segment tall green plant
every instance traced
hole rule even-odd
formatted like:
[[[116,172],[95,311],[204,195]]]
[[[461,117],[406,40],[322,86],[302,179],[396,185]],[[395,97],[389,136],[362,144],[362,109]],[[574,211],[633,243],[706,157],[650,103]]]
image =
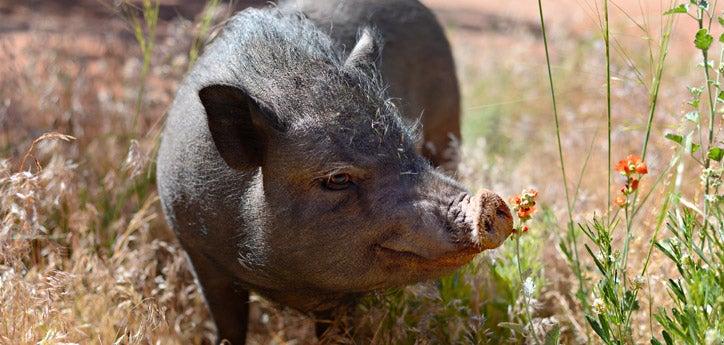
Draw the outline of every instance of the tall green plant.
[[[667,134],[667,138],[679,144],[679,152],[690,157],[700,172],[700,177],[703,193],[700,200],[690,200],[679,192],[672,195],[672,207],[668,214],[667,227],[672,236],[666,240],[656,242],[655,246],[675,265],[678,276],[667,279],[668,290],[672,300],[672,307],[658,308],[655,318],[662,327],[661,338],[651,337],[651,343],[655,345],[662,344],[724,344],[724,254],[724,234],[722,230],[724,219],[721,208],[724,198],[719,192],[722,176],[721,162],[724,151],[717,145],[721,142],[717,137],[721,110],[719,106],[724,97],[719,78],[724,70],[723,58],[724,54],[724,34],[719,35],[719,61],[710,61],[710,52],[716,45],[712,29],[714,22],[718,22],[720,31],[724,25],[724,17],[716,16],[708,1],[697,0],[671,8],[667,15],[687,15],[697,23],[698,29],[693,39],[694,46],[701,52],[702,61],[701,65],[704,79],[701,86],[688,88],[692,97],[687,103],[691,108],[684,118],[683,132]],[[677,182],[683,179],[684,161],[678,163]],[[701,100],[702,96],[706,97],[704,105]]]
[[[553,111],[558,155],[561,171],[562,181],[566,204],[568,220],[566,227],[566,235],[559,244],[560,249],[564,254],[571,265],[578,282],[578,290],[575,295],[585,310],[588,306],[587,299],[586,285],[581,264],[578,255],[578,234],[575,230],[575,224],[573,220],[573,203],[569,195],[567,178],[561,138],[561,134],[557,102],[556,94],[551,67],[551,63],[548,42],[543,9],[542,0],[538,0],[538,11],[546,59],[547,75],[548,79]]]
[[[608,181],[607,199],[610,205],[614,204],[619,207],[611,212],[607,212],[604,219],[594,216],[592,220],[578,225],[578,229],[591,241],[585,244],[586,251],[595,264],[599,276],[589,289],[582,273],[582,265],[578,256],[577,243],[577,233],[571,217],[571,201],[567,198],[569,217],[567,236],[562,240],[560,246],[578,280],[579,286],[577,296],[590,327],[604,344],[633,344],[635,340],[632,327],[632,315],[639,310],[638,294],[644,284],[652,247],[669,206],[668,199],[659,210],[658,222],[644,266],[640,273],[634,277],[628,276],[631,269],[628,259],[636,216],[650,194],[663,181],[662,176],[656,180],[650,190],[639,199],[639,184],[642,177],[649,172],[644,162],[654,120],[665,59],[669,48],[669,39],[673,24],[673,19],[669,18],[665,21],[660,42],[657,61],[651,55],[651,63],[655,66],[650,91],[649,111],[641,155],[631,155],[616,165],[616,170],[626,177],[626,183],[621,189],[621,194],[612,200],[611,193],[611,134],[612,130],[611,95],[611,64],[608,1],[603,0],[603,36],[606,57],[606,102]],[[548,71],[552,98],[554,105],[554,115],[557,119],[554,88],[550,71],[551,59],[547,58]],[[623,244],[620,248],[614,240],[616,231],[619,227],[624,227]],[[539,0],[539,10],[547,57],[548,53],[541,2]],[[556,124],[556,132],[559,143],[559,158],[562,167],[564,158],[560,145],[560,129]],[[564,190],[568,189],[564,170],[563,175]],[[673,159],[670,168],[678,160]],[[591,295],[592,303],[588,302]]]

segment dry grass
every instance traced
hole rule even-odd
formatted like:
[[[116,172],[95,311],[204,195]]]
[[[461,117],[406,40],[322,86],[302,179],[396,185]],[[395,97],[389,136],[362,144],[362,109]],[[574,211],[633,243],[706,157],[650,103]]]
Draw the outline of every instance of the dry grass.
[[[159,22],[158,39],[147,74],[141,78],[143,59],[127,28],[116,14],[37,12],[19,5],[0,5],[12,9],[5,25],[11,28],[0,40],[0,132],[0,194],[0,344],[109,343],[209,343],[213,328],[182,252],[165,225],[155,189],[153,155],[163,115],[187,66],[188,53],[195,39],[193,22],[179,19]],[[465,111],[463,157],[459,177],[474,189],[482,186],[510,196],[528,185],[538,187],[549,218],[540,221],[527,252],[534,261],[543,258],[539,271],[537,324],[544,328],[555,322],[564,325],[564,340],[570,344],[586,341],[586,324],[573,296],[574,278],[555,244],[561,239],[566,218],[540,38],[523,23],[531,20],[527,12],[511,15],[510,30],[493,26],[471,27],[462,13],[475,13],[480,8],[507,19],[506,12],[464,2],[450,7],[434,1],[447,25],[462,79]],[[357,342],[389,343],[408,342],[411,336],[423,343],[440,343],[434,332],[423,328],[444,325],[448,333],[463,334],[484,325],[475,315],[515,318],[517,297],[501,289],[518,289],[501,265],[509,261],[509,245],[461,271],[470,291],[443,290],[438,281],[370,298],[354,318],[358,325]],[[606,179],[604,76],[602,47],[595,22],[565,26],[565,20],[553,14],[554,71],[560,97],[565,156],[572,182],[581,181],[575,203],[576,220],[586,219],[606,206],[606,190],[600,186]],[[614,158],[639,149],[647,110],[647,84],[651,81],[646,36],[656,38],[658,11],[651,10],[646,33],[619,12],[613,25],[619,49],[614,52]],[[686,85],[692,84],[694,51],[685,47],[691,28],[680,26],[666,72],[648,161],[653,181],[667,164],[671,145],[663,140],[663,132],[678,125]],[[295,312],[277,309],[257,297],[252,303],[251,343],[314,343],[311,321]],[[662,279],[672,273],[658,253],[654,257],[642,308],[668,301]],[[639,263],[644,256],[657,200],[640,220],[629,261]],[[637,336],[642,340],[650,336],[649,318],[644,313],[636,315]],[[134,123],[137,93],[141,84],[145,86],[138,123]],[[465,293],[467,312],[455,308],[456,293]],[[596,17],[585,0],[573,10]],[[86,27],[106,22],[105,32],[94,32]],[[501,301],[508,301],[498,312],[487,308]],[[339,335],[327,340],[353,342],[352,338]],[[449,320],[424,319],[430,315],[441,315]],[[694,193],[699,183],[689,186]],[[485,332],[502,332],[494,327]],[[216,21],[225,15],[219,10]]]

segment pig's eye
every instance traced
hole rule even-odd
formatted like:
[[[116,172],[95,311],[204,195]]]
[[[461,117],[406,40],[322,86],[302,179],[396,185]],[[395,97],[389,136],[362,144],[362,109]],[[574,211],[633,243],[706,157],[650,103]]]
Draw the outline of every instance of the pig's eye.
[[[328,178],[324,180],[323,184],[325,188],[332,190],[343,190],[348,188],[352,184],[350,175],[345,173],[338,173],[329,176]]]

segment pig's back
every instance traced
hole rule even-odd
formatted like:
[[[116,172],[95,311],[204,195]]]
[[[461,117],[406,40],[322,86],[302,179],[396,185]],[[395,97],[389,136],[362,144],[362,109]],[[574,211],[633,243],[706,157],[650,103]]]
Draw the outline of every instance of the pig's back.
[[[366,26],[372,26],[380,32],[384,43],[381,60],[381,67],[383,78],[390,88],[390,95],[397,99],[396,103],[407,120],[412,121],[422,120],[424,140],[435,146],[433,152],[423,148],[423,152],[436,164],[442,164],[446,161],[441,152],[449,141],[449,135],[460,138],[460,97],[454,63],[448,42],[440,25],[432,12],[416,0],[288,0],[279,4],[283,11],[301,11],[342,46],[345,51],[350,51],[356,41],[358,30]]]

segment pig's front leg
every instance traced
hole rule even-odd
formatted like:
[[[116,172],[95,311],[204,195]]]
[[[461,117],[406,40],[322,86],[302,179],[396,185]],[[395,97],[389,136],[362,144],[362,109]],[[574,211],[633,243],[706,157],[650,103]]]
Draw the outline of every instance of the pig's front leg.
[[[233,345],[244,345],[246,341],[249,309],[249,291],[241,287],[229,273],[223,270],[222,265],[217,264],[210,258],[202,253],[194,253],[190,250],[188,253],[211,314],[217,327],[217,336],[216,343],[220,344],[224,339]]]

